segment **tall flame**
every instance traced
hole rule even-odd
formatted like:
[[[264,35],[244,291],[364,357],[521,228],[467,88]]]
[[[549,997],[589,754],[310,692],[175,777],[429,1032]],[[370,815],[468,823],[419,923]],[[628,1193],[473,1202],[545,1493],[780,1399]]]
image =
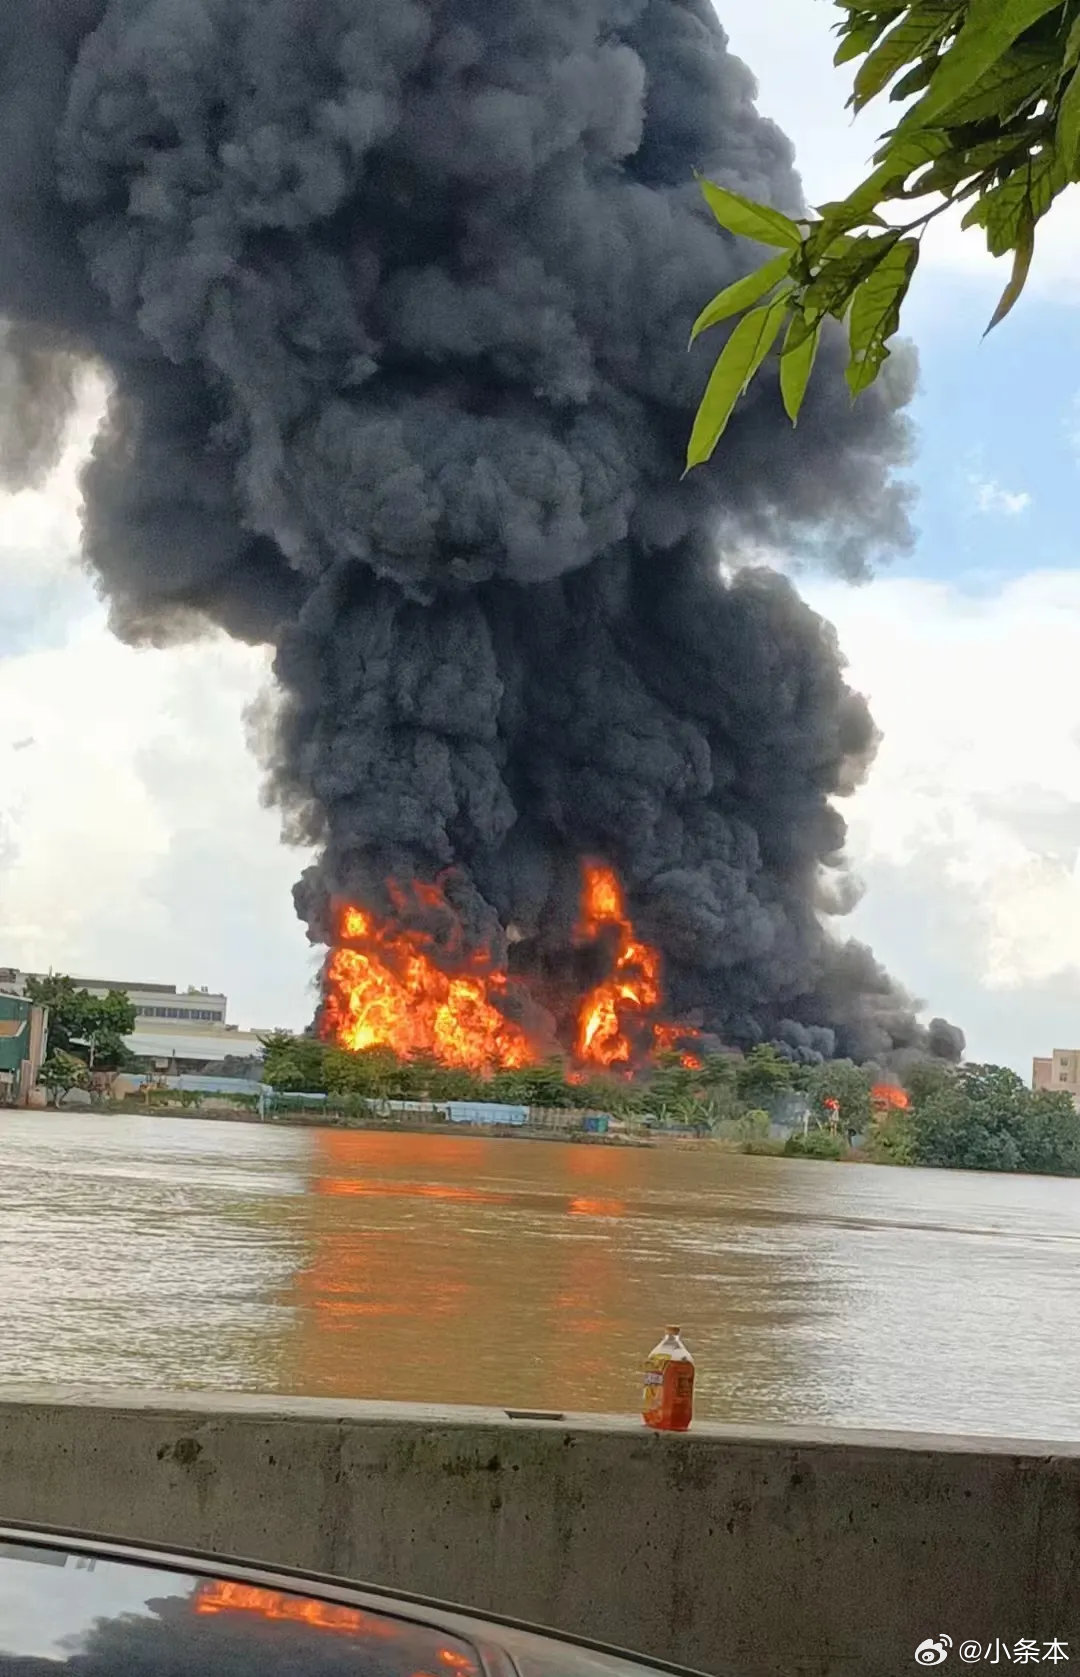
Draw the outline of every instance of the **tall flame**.
[[[379,924],[371,913],[350,905],[340,912],[340,943],[329,959],[323,1033],[344,1048],[356,1050],[385,1047],[402,1057],[417,1053],[431,1055],[444,1066],[477,1070],[522,1067],[533,1063],[537,1056],[526,1034],[500,1010],[496,1000],[507,992],[507,974],[491,965],[483,953],[455,958],[463,969],[449,974],[433,957],[435,938],[421,927]],[[412,894],[417,907],[447,907],[439,887],[416,884]],[[405,894],[394,888],[398,909],[409,907]]]
[[[393,922],[381,922],[369,910],[345,905],[339,916],[339,942],[328,960],[322,1027],[327,1038],[352,1051],[384,1047],[403,1057],[417,1053],[429,1055],[445,1066],[479,1072],[527,1067],[539,1059],[537,1047],[503,1009],[510,982],[506,971],[495,965],[486,951],[468,953],[461,947],[460,928],[440,886],[414,882],[407,891],[391,880],[387,888],[398,915]],[[699,1068],[701,1060],[684,1045],[700,1034],[691,1027],[664,1024],[654,1019],[661,1002],[661,958],[659,952],[636,935],[615,870],[605,864],[587,863],[584,869],[577,939],[582,945],[604,943],[610,959],[610,973],[577,1004],[573,1057],[580,1068],[630,1070],[635,1062],[661,1050],[678,1050],[685,1066]],[[452,931],[451,943],[437,949],[435,937],[421,925],[425,912],[436,911]],[[579,1081],[586,1071],[570,1074]]]
[[[626,1026],[643,1021],[660,1003],[660,953],[636,938],[618,879],[611,867],[586,863],[578,937],[585,944],[613,934],[615,951],[611,975],[589,992],[580,1005],[575,1049],[580,1061],[603,1067],[629,1064],[635,1051]]]

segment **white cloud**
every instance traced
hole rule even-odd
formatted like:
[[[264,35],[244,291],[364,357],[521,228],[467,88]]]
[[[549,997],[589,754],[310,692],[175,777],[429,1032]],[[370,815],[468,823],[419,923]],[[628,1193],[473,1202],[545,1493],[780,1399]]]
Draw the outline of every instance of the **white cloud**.
[[[882,579],[858,590],[823,583],[806,589],[814,606],[836,623],[855,687],[867,694],[884,739],[868,783],[846,806],[852,859],[868,888],[852,923],[899,976],[968,1029],[974,1054],[1029,1068],[1031,1055],[1057,1045],[1056,1030],[1080,1039],[1080,690],[1074,674],[1080,654],[1080,572],[1032,574],[1010,582],[991,595],[971,597],[944,583]]]
[[[1080,463],[1080,392],[1073,399],[1066,413],[1064,421],[1064,432],[1066,440],[1076,456],[1077,462]]]
[[[259,806],[259,771],[246,745],[243,712],[267,678],[266,656],[223,640],[161,651],[136,651],[116,643],[97,612],[83,622],[65,647],[7,658],[0,668],[0,962],[115,978],[201,984],[229,990],[237,1022],[258,1025],[307,1023],[312,957],[291,907],[290,887],[306,858],[279,845],[277,816]]]
[[[101,418],[105,397],[104,382],[96,372],[88,371],[81,380],[78,398],[67,428],[59,464],[43,486],[0,495],[0,587],[24,586],[57,578],[68,578],[80,552],[80,495],[77,477]]]
[[[1032,496],[1026,491],[1008,491],[993,479],[983,480],[973,477],[970,481],[974,495],[976,510],[984,514],[1002,514],[1006,516],[1015,516],[1025,511],[1032,503]]]

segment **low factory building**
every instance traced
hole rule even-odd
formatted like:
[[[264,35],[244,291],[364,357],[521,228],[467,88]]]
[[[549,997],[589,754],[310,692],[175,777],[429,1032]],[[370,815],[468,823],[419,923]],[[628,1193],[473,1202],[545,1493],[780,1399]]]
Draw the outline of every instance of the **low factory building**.
[[[158,1021],[178,1026],[190,1026],[199,1031],[202,1027],[225,1026],[227,1017],[227,997],[204,987],[181,990],[176,985],[119,979],[111,980],[73,976],[75,987],[100,998],[115,991],[125,994],[135,1010],[137,1027],[142,1028],[151,1021],[150,1029],[154,1029]],[[51,975],[9,967],[0,967],[0,987],[6,992],[24,995],[28,981],[44,979]]]
[[[261,1065],[264,1055],[263,1045],[258,1033],[226,1027],[201,1030],[140,1027],[137,1023],[137,1029],[123,1040],[133,1059],[132,1071],[163,1076],[199,1075],[248,1076]]]
[[[22,1106],[27,1104],[36,1085],[47,1051],[48,1010],[22,997],[0,993],[0,1104]]]

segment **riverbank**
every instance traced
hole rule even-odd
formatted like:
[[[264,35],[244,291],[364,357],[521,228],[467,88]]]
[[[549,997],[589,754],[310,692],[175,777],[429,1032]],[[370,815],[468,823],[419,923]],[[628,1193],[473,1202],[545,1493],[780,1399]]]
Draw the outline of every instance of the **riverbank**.
[[[250,1106],[137,1104],[129,1099],[82,1107],[66,1106],[60,1109],[64,1114],[79,1113],[234,1123],[270,1129],[326,1130],[438,1136],[462,1139],[475,1136],[624,1149],[702,1151],[732,1155],[778,1158],[799,1157],[846,1164],[890,1163],[870,1158],[862,1148],[848,1147],[838,1153],[793,1148],[786,1137],[746,1139],[708,1134],[692,1135],[661,1130],[589,1132],[536,1125],[457,1123],[385,1116],[361,1117],[320,1107],[261,1115]]]
[[[520,1125],[436,1122],[403,1119],[392,1116],[363,1117],[319,1109],[260,1115],[248,1108],[205,1107],[191,1108],[161,1106],[137,1110],[139,1115],[245,1123],[274,1128],[324,1129],[434,1135],[456,1138],[478,1136],[622,1148],[698,1150],[758,1157],[815,1159],[833,1163],[877,1163],[862,1148],[845,1146],[840,1152],[808,1150],[784,1137],[746,1139],[709,1134],[692,1135],[662,1130],[589,1132],[528,1124]],[[134,1114],[137,1109],[126,1103],[112,1103],[94,1110]]]
[[[236,1123],[258,1126],[264,1129],[321,1129],[402,1134],[421,1134],[455,1138],[477,1136],[626,1148],[649,1148],[661,1145],[707,1145],[714,1139],[558,1130],[538,1126],[412,1121],[404,1121],[390,1117],[359,1117],[320,1109],[261,1115],[249,1109],[220,1106],[183,1107],[179,1106],[138,1106],[128,1102],[112,1102],[81,1109],[88,1116],[101,1112],[112,1115]],[[64,1108],[65,1116],[74,1109]]]

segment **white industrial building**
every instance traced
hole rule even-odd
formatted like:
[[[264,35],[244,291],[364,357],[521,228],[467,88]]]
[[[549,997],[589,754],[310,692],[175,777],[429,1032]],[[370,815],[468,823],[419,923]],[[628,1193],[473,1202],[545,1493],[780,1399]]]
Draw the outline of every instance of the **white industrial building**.
[[[137,1028],[145,1021],[166,1022],[171,1026],[227,1026],[227,997],[223,994],[209,992],[205,987],[180,990],[175,985],[117,980],[89,979],[71,975],[76,988],[87,990],[90,994],[103,997],[111,991],[123,991],[135,1009]],[[0,967],[0,991],[25,996],[27,980],[41,980],[51,975]]]
[[[265,1053],[257,1032],[239,1030],[227,1022],[227,996],[194,986],[183,990],[174,985],[72,976],[75,987],[102,997],[114,990],[125,994],[136,1011],[135,1030],[123,1040],[136,1061],[133,1069],[145,1075],[171,1077],[253,1067]],[[28,980],[50,976],[14,968],[0,968],[0,993],[24,997]]]
[[[135,1059],[138,1071],[165,1076],[202,1074],[216,1068],[221,1073],[238,1070],[237,1061],[247,1065],[261,1061],[264,1055],[263,1044],[256,1033],[230,1027],[178,1028],[158,1025],[141,1027],[137,1024],[136,1031],[124,1039],[126,1046]]]

